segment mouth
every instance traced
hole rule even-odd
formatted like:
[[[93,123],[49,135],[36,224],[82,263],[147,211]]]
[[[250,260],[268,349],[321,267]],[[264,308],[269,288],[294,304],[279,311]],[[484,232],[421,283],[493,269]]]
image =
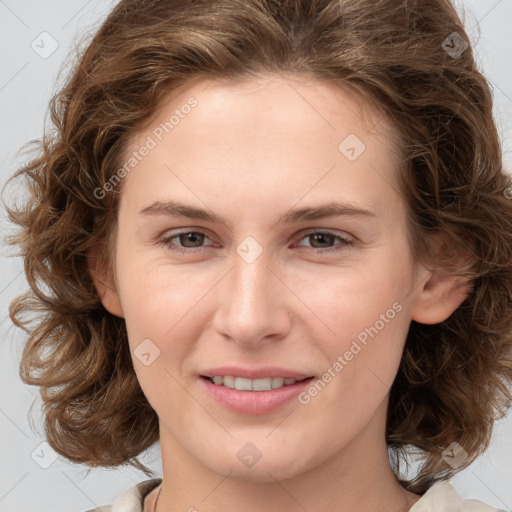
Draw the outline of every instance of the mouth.
[[[314,376],[298,379],[282,377],[275,377],[252,379],[242,377],[228,376],[212,376],[212,377],[201,375],[201,378],[207,380],[215,385],[237,390],[238,391],[257,391],[255,392],[268,391],[278,389],[314,379]]]
[[[263,415],[271,413],[294,402],[299,394],[307,388],[314,377],[305,377],[297,375],[298,379],[287,378],[276,376],[264,378],[251,379],[244,377],[226,375],[222,376],[209,376],[202,375],[199,379],[206,395],[222,407],[232,413],[248,415]]]

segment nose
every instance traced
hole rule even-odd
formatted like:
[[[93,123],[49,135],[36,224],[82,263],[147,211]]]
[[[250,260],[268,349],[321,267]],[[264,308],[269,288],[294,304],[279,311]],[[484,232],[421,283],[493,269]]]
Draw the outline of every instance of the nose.
[[[279,274],[279,270],[273,266],[264,253],[254,261],[248,262],[235,253],[232,258],[233,264],[229,273],[222,281],[222,286],[218,287],[216,296],[217,306],[212,325],[216,332],[226,338],[248,347],[253,346],[260,346],[262,342],[269,342],[284,338],[289,333],[291,326],[291,308],[293,304],[293,294],[287,287],[283,278]]]

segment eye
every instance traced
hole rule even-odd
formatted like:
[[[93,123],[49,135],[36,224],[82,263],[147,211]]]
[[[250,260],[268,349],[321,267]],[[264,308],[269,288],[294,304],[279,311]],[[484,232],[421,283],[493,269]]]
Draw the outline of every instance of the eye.
[[[190,249],[199,248],[207,237],[205,233],[198,231],[184,231],[180,233],[175,233],[169,236],[166,236],[158,241],[158,245],[164,246],[174,251],[186,253],[191,252]],[[182,246],[177,245],[172,240],[177,239]]]
[[[303,236],[300,240],[308,240],[313,244],[308,246],[313,252],[318,254],[327,253],[337,253],[346,249],[355,242],[348,238],[336,234],[329,231],[311,231]],[[179,233],[174,233],[164,237],[156,243],[173,251],[185,253],[198,252],[193,250],[204,246],[204,241],[209,239],[204,232],[198,231],[184,231]],[[342,241],[338,248],[332,246],[336,240]],[[307,248],[307,245],[298,244],[297,247]],[[215,245],[213,243],[205,246]],[[174,241],[176,239],[178,243]]]
[[[354,244],[353,240],[328,231],[313,231],[306,234],[301,240],[306,240],[313,241],[311,247],[314,253],[326,253],[339,252],[347,249],[349,245]],[[331,244],[335,243],[336,240],[340,240],[342,244],[338,247],[333,249]],[[309,247],[300,244],[299,247]],[[326,245],[330,247],[325,247]]]

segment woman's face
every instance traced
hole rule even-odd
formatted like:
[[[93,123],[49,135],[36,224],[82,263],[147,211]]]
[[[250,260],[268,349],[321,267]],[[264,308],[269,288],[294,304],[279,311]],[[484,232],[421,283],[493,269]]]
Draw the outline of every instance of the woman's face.
[[[131,168],[122,182],[115,256],[117,295],[103,297],[108,310],[125,318],[135,370],[145,395],[159,416],[162,449],[222,475],[255,480],[283,479],[312,469],[335,455],[360,456],[385,447],[384,432],[389,390],[398,368],[410,321],[417,314],[424,283],[431,274],[414,268],[407,240],[405,205],[397,191],[396,178],[400,162],[392,146],[392,129],[368,103],[322,82],[269,76],[267,80],[223,84],[205,81],[180,90],[156,114],[151,123],[134,138],[125,158]],[[285,386],[281,377],[310,380]],[[205,377],[242,377],[238,379],[217,379],[215,384]],[[248,390],[247,385],[261,389],[277,386],[271,391]]]

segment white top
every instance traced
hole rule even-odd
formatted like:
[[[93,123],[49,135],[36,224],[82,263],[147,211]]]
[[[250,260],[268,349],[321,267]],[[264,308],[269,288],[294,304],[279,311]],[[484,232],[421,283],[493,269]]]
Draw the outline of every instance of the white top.
[[[478,500],[461,498],[453,486],[446,479],[435,483],[412,507],[408,512],[507,512],[506,510],[493,508]],[[163,481],[157,478],[141,482],[120,495],[111,506],[106,506],[87,511],[88,512],[143,512],[144,504],[144,498],[156,487]]]

